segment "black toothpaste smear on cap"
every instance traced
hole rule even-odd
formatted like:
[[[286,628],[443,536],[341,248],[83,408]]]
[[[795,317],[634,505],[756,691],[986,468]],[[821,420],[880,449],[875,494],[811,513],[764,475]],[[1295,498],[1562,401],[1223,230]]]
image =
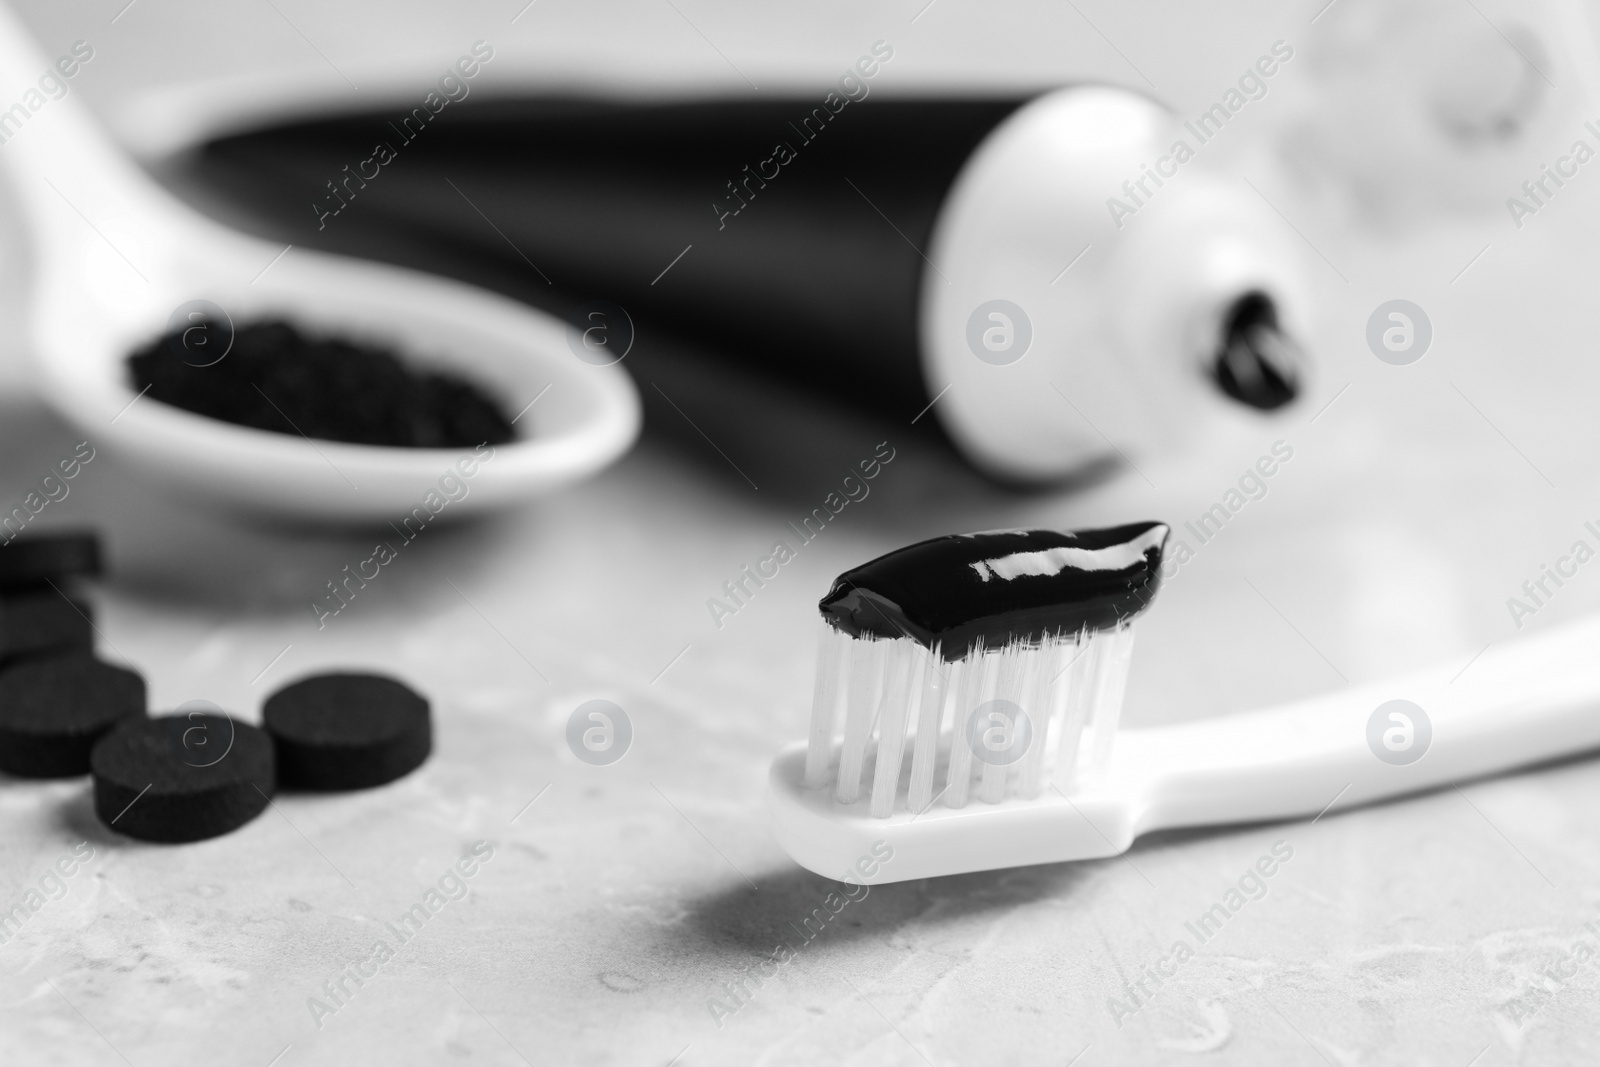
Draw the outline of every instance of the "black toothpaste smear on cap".
[[[1169,528],[1163,523],[1146,522],[1103,529],[1071,532],[1042,529],[999,531],[938,537],[899,549],[840,575],[818,608],[832,627],[856,638],[909,638],[931,648],[937,645],[944,660],[962,660],[979,642],[986,648],[1113,629],[1132,620],[1146,608],[1159,588],[1161,563]]]

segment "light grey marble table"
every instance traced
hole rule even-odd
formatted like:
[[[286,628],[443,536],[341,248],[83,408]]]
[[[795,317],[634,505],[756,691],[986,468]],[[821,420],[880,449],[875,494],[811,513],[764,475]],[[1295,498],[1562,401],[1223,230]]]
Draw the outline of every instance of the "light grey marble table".
[[[955,529],[1196,517],[1279,439],[1294,458],[1171,582],[1142,628],[1127,718],[1144,724],[1228,713],[1442,661],[1461,665],[1460,686],[1516,632],[1505,601],[1600,517],[1600,382],[1590,309],[1600,258],[1597,190],[1581,186],[1520,232],[1502,218],[1381,235],[1301,220],[1329,306],[1315,336],[1317,397],[1276,421],[1220,426],[1204,443],[1070,493],[1017,496],[984,485],[898,420],[874,423],[781,399],[761,421],[717,419],[715,394],[682,399],[755,486],[686,427],[655,417],[636,451],[600,478],[488,523],[430,530],[322,630],[308,604],[343,567],[370,554],[370,538],[237,524],[154,496],[114,455],[100,453],[40,522],[98,525],[108,538],[114,574],[98,593],[103,654],[144,671],[156,709],[207,698],[253,722],[267,691],[329,665],[368,665],[406,675],[435,700],[437,751],[421,770],[389,787],[347,796],[282,795],[260,819],[227,837],[183,847],[150,847],[107,832],[92,815],[88,783],[0,780],[0,906],[50,891],[0,951],[0,1063],[303,1065],[357,1063],[812,1064],[1223,1062],[1445,1065],[1584,1062],[1595,1058],[1600,939],[1600,765],[1586,758],[1307,822],[1160,835],[1121,858],[875,887],[740,1004],[727,993],[836,887],[790,863],[767,832],[762,796],[768,759],[805,730],[817,600],[837,571],[910,540]],[[884,439],[897,453],[871,490],[719,630],[705,603]],[[80,439],[19,392],[0,404],[0,501],[7,509]],[[1362,341],[1367,314],[1396,295],[1426,306],[1437,331],[1430,355],[1406,369],[1379,364]],[[568,714],[591,698],[614,699],[633,720],[633,748],[611,767],[580,764],[564,742]],[[1218,934],[1200,945],[1186,927],[1273,849],[1290,857]],[[1600,571],[1587,567],[1525,626],[1532,631],[1600,608]],[[404,944],[389,930],[476,847],[473,872]],[[0,290],[10,327],[26,269],[12,262]],[[57,885],[47,875],[75,852],[92,855]],[[1196,952],[1173,968],[1180,938]]]

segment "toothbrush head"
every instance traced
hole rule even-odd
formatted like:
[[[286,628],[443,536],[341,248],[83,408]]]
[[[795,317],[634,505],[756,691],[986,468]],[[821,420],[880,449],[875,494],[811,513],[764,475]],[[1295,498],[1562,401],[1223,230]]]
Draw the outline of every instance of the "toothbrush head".
[[[809,740],[782,754],[773,766],[769,795],[781,845],[802,865],[834,878],[878,842],[900,850],[890,880],[1113,854],[1132,843],[1133,815],[1101,786],[1116,733],[1132,650],[1133,623],[1158,590],[1167,526],[1151,521],[1098,531],[1010,530],[935,538],[890,553],[840,576],[820,606],[823,622]]]

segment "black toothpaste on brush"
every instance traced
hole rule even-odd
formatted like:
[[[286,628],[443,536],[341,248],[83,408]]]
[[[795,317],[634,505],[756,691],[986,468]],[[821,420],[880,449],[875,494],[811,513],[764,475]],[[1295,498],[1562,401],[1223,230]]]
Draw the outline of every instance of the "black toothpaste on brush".
[[[1146,521],[1097,531],[1014,530],[939,537],[897,550],[841,575],[819,606],[824,622],[805,780],[810,789],[832,785],[836,802],[853,805],[861,797],[863,768],[874,742],[870,811],[874,817],[889,817],[898,806],[919,813],[937,799],[957,809],[965,805],[976,774],[980,798],[993,804],[1012,794],[1032,799],[1048,784],[1063,790],[1103,769],[1116,730],[1132,649],[1132,623],[1156,595],[1168,526]],[[908,783],[900,787],[907,739],[913,747]]]

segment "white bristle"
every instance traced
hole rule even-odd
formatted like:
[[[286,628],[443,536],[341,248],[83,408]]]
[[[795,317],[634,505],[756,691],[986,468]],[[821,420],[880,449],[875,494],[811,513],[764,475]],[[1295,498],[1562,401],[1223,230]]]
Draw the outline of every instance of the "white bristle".
[[[925,658],[922,670],[922,686],[917,713],[912,766],[908,794],[908,808],[914,812],[921,812],[930,806],[940,730],[943,717],[952,665],[941,661],[937,645]]]
[[[1080,645],[1066,661],[1059,685],[1065,683],[1066,689],[1060,738],[1052,768],[1051,785],[1064,792],[1076,784],[1083,749],[1081,743],[1096,687],[1093,683],[1098,671],[1098,650],[1102,642],[1096,638]]]
[[[1054,709],[1051,693],[1050,681],[1057,657],[1054,650],[1040,650],[1039,654],[1024,657],[1026,671],[1019,703],[1022,707],[1040,709],[1030,724],[1032,734],[1029,747],[1019,764],[1017,789],[1020,796],[1031,800],[1039,795],[1041,784],[1041,771],[1047,750]]]
[[[854,803],[859,797],[861,772],[866,747],[872,731],[882,684],[881,676],[886,659],[894,658],[885,655],[887,641],[853,640],[850,648],[849,687],[846,697],[846,711],[842,745],[839,757],[835,799],[842,804]]]
[[[886,668],[890,673],[879,716],[880,725],[871,799],[871,812],[874,817],[888,817],[892,812],[899,781],[911,695],[920,689],[912,685],[916,678],[917,661],[906,657],[896,657],[887,663]]]
[[[841,681],[846,675],[851,640],[849,636],[824,623],[818,646],[813,707],[804,776],[805,787],[811,789],[819,788],[825,784],[833,755],[833,739],[837,726],[840,698],[846,690]]]
[[[954,663],[912,639],[852,638],[827,627],[819,645],[816,686],[805,772],[806,788],[832,787],[835,802],[851,806],[861,800],[865,770],[871,816],[884,819],[903,809],[919,814],[937,801],[953,808],[965,808],[974,793],[985,803],[1037,798],[1049,786],[1066,793],[1095,778],[1109,762],[1131,662],[1133,635],[1130,627],[1047,640],[1033,645],[1017,642],[990,648],[978,645]]]
[[[1044,688],[1049,718],[1044,756],[1039,774],[1039,793],[1052,784],[1064,762],[1075,759],[1076,746],[1067,740],[1075,734],[1070,733],[1069,717],[1073,694],[1081,685],[1081,678],[1075,669],[1083,654],[1084,644],[1063,642],[1057,646],[1052,662],[1041,676],[1040,683]]]
[[[994,656],[980,653],[969,655],[963,666],[961,684],[955,704],[943,802],[947,807],[962,808],[967,802],[971,779],[972,752],[966,740],[978,708],[986,699],[984,693],[993,674]]]
[[[1008,645],[1000,651],[995,668],[996,681],[993,693],[988,700],[1020,707],[1024,669],[1022,649]],[[992,740],[996,749],[1004,753],[1019,742],[1018,730],[1028,730],[1021,722],[1010,717],[1003,711],[990,711],[980,739],[980,752]],[[991,754],[991,758],[979,760],[980,789],[979,798],[986,803],[998,803],[1004,798],[1011,765],[1002,758]]]
[[[1101,634],[1094,643],[1099,645],[1093,676],[1095,686],[1091,700],[1089,720],[1084,729],[1089,756],[1080,768],[1080,773],[1091,779],[1104,769],[1109,759],[1124,701],[1133,645],[1133,631],[1130,626]]]
[[[948,751],[946,727],[953,732],[962,718],[959,709],[964,707],[964,693],[974,666],[965,660],[947,664],[947,694],[941,704],[941,716],[938,731],[931,740],[932,754],[931,759],[935,769],[935,781],[937,777],[938,756],[941,750]],[[947,758],[945,776],[935,795],[930,799],[929,804],[937,802],[949,791],[950,783]],[[917,810],[924,810],[926,806]]]

